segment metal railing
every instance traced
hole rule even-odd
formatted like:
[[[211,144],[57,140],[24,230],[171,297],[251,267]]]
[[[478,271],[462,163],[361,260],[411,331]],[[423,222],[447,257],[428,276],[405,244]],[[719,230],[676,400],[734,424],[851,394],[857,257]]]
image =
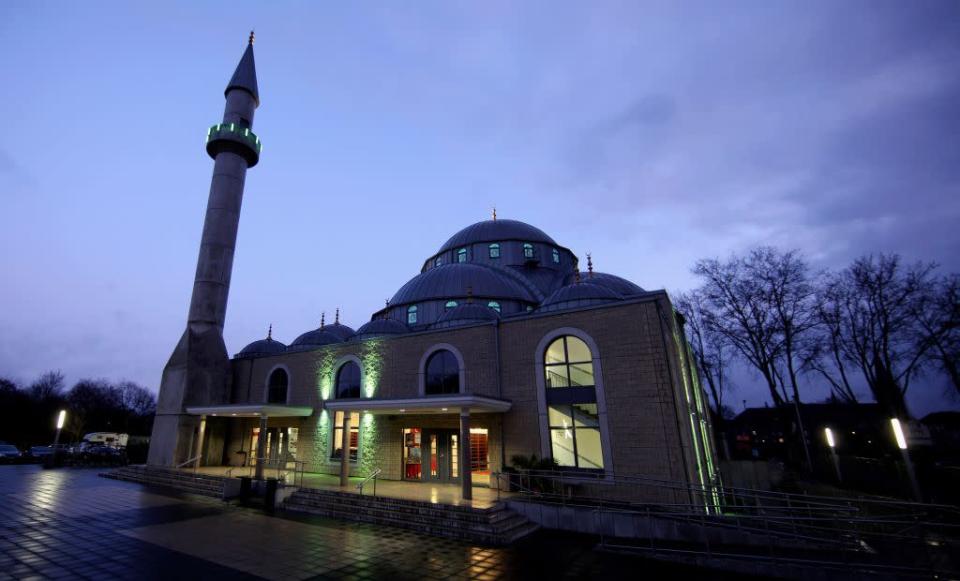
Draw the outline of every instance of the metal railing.
[[[247,466],[248,470],[248,476],[253,477],[256,469],[257,463],[262,463],[265,477],[268,471],[275,471],[277,480],[288,486],[302,487],[305,470],[306,461],[295,460],[288,457],[284,458],[258,457],[255,462]],[[292,479],[287,478],[292,472]],[[291,463],[294,466],[290,468]]]
[[[373,496],[376,497],[376,486],[378,477],[382,472],[382,468],[377,468],[372,472],[359,483],[356,487],[359,492],[359,495],[362,496],[364,487],[366,483],[372,480],[373,482]]]
[[[184,466],[193,463],[193,470],[194,474],[196,474],[199,461],[202,456],[198,455],[191,458],[175,466],[175,469],[182,470]]]
[[[494,472],[499,502],[504,482],[514,494],[537,502],[585,508],[595,515],[602,526],[606,515],[641,516],[692,525],[687,530],[700,532],[682,542],[658,538],[650,533],[642,545],[609,540],[600,525],[600,543],[603,547],[651,552],[734,558],[802,563],[809,562],[835,567],[836,562],[816,558],[818,546],[821,555],[839,555],[847,567],[875,566],[906,574],[911,571],[948,571],[954,567],[947,555],[956,550],[956,540],[960,535],[960,507],[866,497],[848,498],[789,493],[712,485],[704,486],[651,478],[639,475],[573,474],[562,471],[525,470],[507,474]],[[731,551],[711,545],[723,530],[749,534],[767,543],[765,549]],[[909,564],[879,563],[877,557],[891,557],[885,553],[899,553]],[[635,498],[650,498],[641,502]]]

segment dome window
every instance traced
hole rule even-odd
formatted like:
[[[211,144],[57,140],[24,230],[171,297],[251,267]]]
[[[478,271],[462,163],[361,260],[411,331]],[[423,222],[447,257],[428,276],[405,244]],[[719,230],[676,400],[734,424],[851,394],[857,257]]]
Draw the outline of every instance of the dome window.
[[[492,309],[498,312],[499,314],[501,311],[501,306],[499,302],[495,301],[490,301],[487,306]]]
[[[554,248],[553,250],[552,248],[552,259],[555,264],[559,264],[560,262],[560,257],[558,249]]]
[[[488,246],[489,252],[489,258],[494,259],[498,259],[500,256],[500,243],[493,243]]]
[[[525,259],[534,259],[534,248],[532,244],[528,243],[523,243],[523,255]]]
[[[457,252],[457,262],[459,263],[463,263],[467,261],[467,249],[465,248],[460,248]]]
[[[457,301],[453,300],[449,301],[447,301],[444,308],[448,310],[454,308],[458,305]]]
[[[434,261],[434,266],[436,267],[440,267],[438,266],[442,265],[442,258],[441,256],[437,256]]]
[[[408,324],[412,325],[417,323],[417,313],[418,309],[416,305],[408,306],[407,313],[407,320]]]

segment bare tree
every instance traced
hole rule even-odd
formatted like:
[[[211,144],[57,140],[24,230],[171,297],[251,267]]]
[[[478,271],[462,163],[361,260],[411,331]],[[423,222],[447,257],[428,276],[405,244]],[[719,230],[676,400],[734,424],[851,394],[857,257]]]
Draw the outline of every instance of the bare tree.
[[[131,381],[122,381],[116,386],[120,394],[120,398],[123,408],[139,416],[144,416],[155,413],[156,408],[156,396],[146,388]]]
[[[730,348],[722,336],[707,325],[708,308],[703,292],[699,290],[675,294],[676,309],[683,315],[687,334],[700,375],[705,379],[710,393],[717,422],[722,421],[723,397],[728,390],[727,371],[731,357]]]
[[[37,401],[44,401],[61,395],[65,387],[64,376],[59,370],[55,371],[49,371],[43,374],[35,381],[29,385],[28,392],[33,399]]]
[[[928,346],[927,356],[930,362],[937,367],[948,377],[954,390],[960,396],[960,274],[951,274],[937,281],[934,291],[925,297],[916,314],[922,334],[921,340]]]
[[[933,289],[932,272],[936,265],[921,262],[908,267],[903,266],[899,255],[881,255],[860,257],[848,268],[830,278],[825,291],[829,301],[825,309],[838,317],[837,327],[839,346],[845,360],[857,366],[866,380],[876,401],[896,416],[908,417],[905,395],[911,380],[919,371],[924,361],[924,356],[931,346],[929,341],[922,340],[923,332],[918,316]]]
[[[829,382],[834,397],[847,403],[857,403],[858,397],[850,382],[850,374],[847,368],[848,362],[845,358],[843,346],[843,330],[844,320],[840,297],[836,296],[837,288],[825,278],[817,285],[820,289],[816,302],[816,315],[819,325],[813,328],[812,340],[806,343],[802,357],[804,371],[817,373]]]

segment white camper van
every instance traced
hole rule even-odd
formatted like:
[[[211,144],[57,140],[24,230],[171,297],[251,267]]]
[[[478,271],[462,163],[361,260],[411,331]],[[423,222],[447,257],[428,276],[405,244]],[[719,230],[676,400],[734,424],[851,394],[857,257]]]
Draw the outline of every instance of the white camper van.
[[[83,438],[80,447],[81,451],[93,446],[106,446],[119,449],[127,446],[129,435],[125,433],[105,432],[95,432],[86,434]]]

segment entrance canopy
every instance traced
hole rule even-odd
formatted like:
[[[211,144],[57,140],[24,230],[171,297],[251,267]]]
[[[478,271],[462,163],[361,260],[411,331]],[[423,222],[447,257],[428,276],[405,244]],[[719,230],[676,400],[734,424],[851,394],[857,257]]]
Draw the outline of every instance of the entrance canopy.
[[[470,413],[500,413],[508,411],[512,405],[510,401],[481,396],[464,394],[454,394],[452,395],[429,396],[417,398],[381,399],[373,398],[369,399],[363,398],[340,399],[323,402],[325,409],[332,411],[362,411],[374,414],[402,414],[406,413],[425,414],[450,414],[459,413],[463,408],[467,408]]]
[[[224,405],[202,406],[190,406],[186,408],[187,414],[196,415],[238,417],[307,417],[313,414],[313,408],[308,406],[296,406],[273,404],[226,404]]]

